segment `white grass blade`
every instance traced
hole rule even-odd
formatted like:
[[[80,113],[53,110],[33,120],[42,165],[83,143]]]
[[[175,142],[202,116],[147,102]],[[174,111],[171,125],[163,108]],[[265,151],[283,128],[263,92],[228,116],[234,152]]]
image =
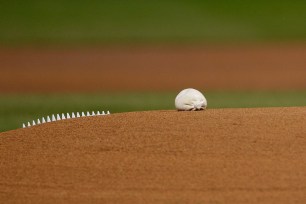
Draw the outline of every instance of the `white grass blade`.
[[[101,115],[99,111],[98,110],[96,115],[99,115],[97,116]]]
[[[37,125],[41,124],[41,123],[40,119],[37,119]]]
[[[42,117],[42,124],[46,123],[46,121],[44,117]]]
[[[78,111],[77,114],[76,118],[77,116],[77,118],[81,117]]]
[[[26,125],[23,123],[22,127],[25,128],[26,128]]]
[[[107,115],[111,114],[110,113],[110,111],[107,111]]]
[[[85,116],[91,116],[89,112],[90,111],[87,111],[87,115]]]
[[[72,114],[71,118],[75,118],[76,117],[73,111]]]
[[[85,117],[85,115],[83,111],[81,114],[82,117]]]
[[[31,125],[29,121],[27,124],[28,127],[31,127]]]
[[[52,115],[52,122],[56,121],[56,119],[53,113]]]
[[[67,113],[67,117],[65,118],[70,119],[71,118],[69,113]]]
[[[34,120],[32,122],[32,126],[35,126],[36,124]]]
[[[93,110],[92,112],[92,116],[95,116],[95,114]]]
[[[51,120],[49,116],[47,116],[47,123],[51,122]]]
[[[62,113],[62,120],[65,120],[66,118],[64,113]]]
[[[61,118],[59,114],[57,114],[57,118],[55,119],[60,120],[61,120]]]
[[[106,112],[102,111],[102,115],[105,115],[105,113]]]

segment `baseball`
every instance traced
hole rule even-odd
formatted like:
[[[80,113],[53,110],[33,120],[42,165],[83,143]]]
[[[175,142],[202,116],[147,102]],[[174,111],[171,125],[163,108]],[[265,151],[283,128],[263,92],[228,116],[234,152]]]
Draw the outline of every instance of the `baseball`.
[[[207,101],[203,94],[199,91],[195,89],[191,88],[190,88],[182,90],[176,97],[175,100],[175,106],[177,110],[182,111],[191,111],[202,110],[206,109],[207,105]]]

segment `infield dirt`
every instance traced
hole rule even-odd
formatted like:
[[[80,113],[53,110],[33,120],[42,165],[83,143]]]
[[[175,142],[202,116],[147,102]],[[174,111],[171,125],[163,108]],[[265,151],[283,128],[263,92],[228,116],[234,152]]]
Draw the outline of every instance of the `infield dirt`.
[[[0,133],[0,202],[33,202],[37,203],[74,202],[86,203],[93,202],[135,203],[301,203],[306,203],[306,107],[294,108],[225,109],[214,109],[196,112],[158,111],[136,112],[73,119],[44,124],[29,128]]]
[[[301,42],[296,44],[274,44],[211,46],[207,45],[187,46],[142,46],[120,47],[72,48],[0,48],[0,92],[53,92],[124,91],[170,91],[190,87],[207,90],[299,90],[306,88],[306,57],[306,44]]]

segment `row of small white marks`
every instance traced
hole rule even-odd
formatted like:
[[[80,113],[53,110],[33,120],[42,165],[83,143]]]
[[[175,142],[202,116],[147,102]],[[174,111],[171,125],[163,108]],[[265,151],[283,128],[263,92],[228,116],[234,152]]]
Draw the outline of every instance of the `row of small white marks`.
[[[24,128],[33,126],[45,123],[54,122],[54,121],[63,120],[74,118],[84,117],[97,116],[104,115],[108,115],[111,113],[108,111],[105,113],[103,110],[102,112],[98,111],[95,113],[93,110],[91,114],[88,110],[86,113],[82,112],[81,113],[77,112],[76,111],[76,115],[73,111],[71,114],[71,116],[69,113],[63,114],[65,113],[59,114],[55,114],[57,115],[52,114],[50,118],[50,116],[44,117],[42,117],[42,119],[33,120],[31,124],[31,122],[23,123],[22,127]]]

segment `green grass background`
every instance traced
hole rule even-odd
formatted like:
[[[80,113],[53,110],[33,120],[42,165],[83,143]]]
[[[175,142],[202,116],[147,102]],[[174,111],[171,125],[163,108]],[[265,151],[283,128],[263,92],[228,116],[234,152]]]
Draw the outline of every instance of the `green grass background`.
[[[47,45],[96,45],[140,43],[227,43],[245,41],[249,42],[290,41],[306,41],[306,36],[306,1],[292,0],[265,1],[261,0],[217,0],[158,0],[154,1],[140,0],[101,0],[79,1],[57,0],[12,0],[10,1],[0,1],[0,46]],[[0,95],[0,132],[21,127],[21,123],[54,113],[99,110],[109,110],[113,113],[118,112],[163,109],[174,109],[174,100],[176,93],[119,93],[79,94],[55,94],[51,95],[43,94]],[[305,105],[306,93],[302,91],[292,92],[209,92],[205,94],[208,99],[209,108],[248,107],[295,106]]]
[[[177,93],[172,92],[162,93],[152,93],[145,92],[141,93],[110,93],[88,94],[79,94],[29,95],[4,95],[0,96],[0,132],[18,128],[20,128],[23,123],[52,114],[69,112],[86,111],[109,110],[113,113],[132,111],[157,110],[163,110],[167,109],[174,110],[174,100]],[[306,91],[286,92],[207,92],[205,95],[208,101],[208,108],[229,108],[252,107],[265,107],[298,106],[306,106]]]
[[[306,40],[306,28],[305,24],[306,14],[306,1],[290,0],[267,1],[261,0],[220,0],[216,1],[210,0],[158,0],[154,1],[140,0],[101,0],[79,1],[57,0],[30,0],[26,1],[20,0],[0,1],[0,45],[11,45],[49,43],[63,44],[102,43],[135,43],[178,42],[182,43],[197,42],[262,41]]]

